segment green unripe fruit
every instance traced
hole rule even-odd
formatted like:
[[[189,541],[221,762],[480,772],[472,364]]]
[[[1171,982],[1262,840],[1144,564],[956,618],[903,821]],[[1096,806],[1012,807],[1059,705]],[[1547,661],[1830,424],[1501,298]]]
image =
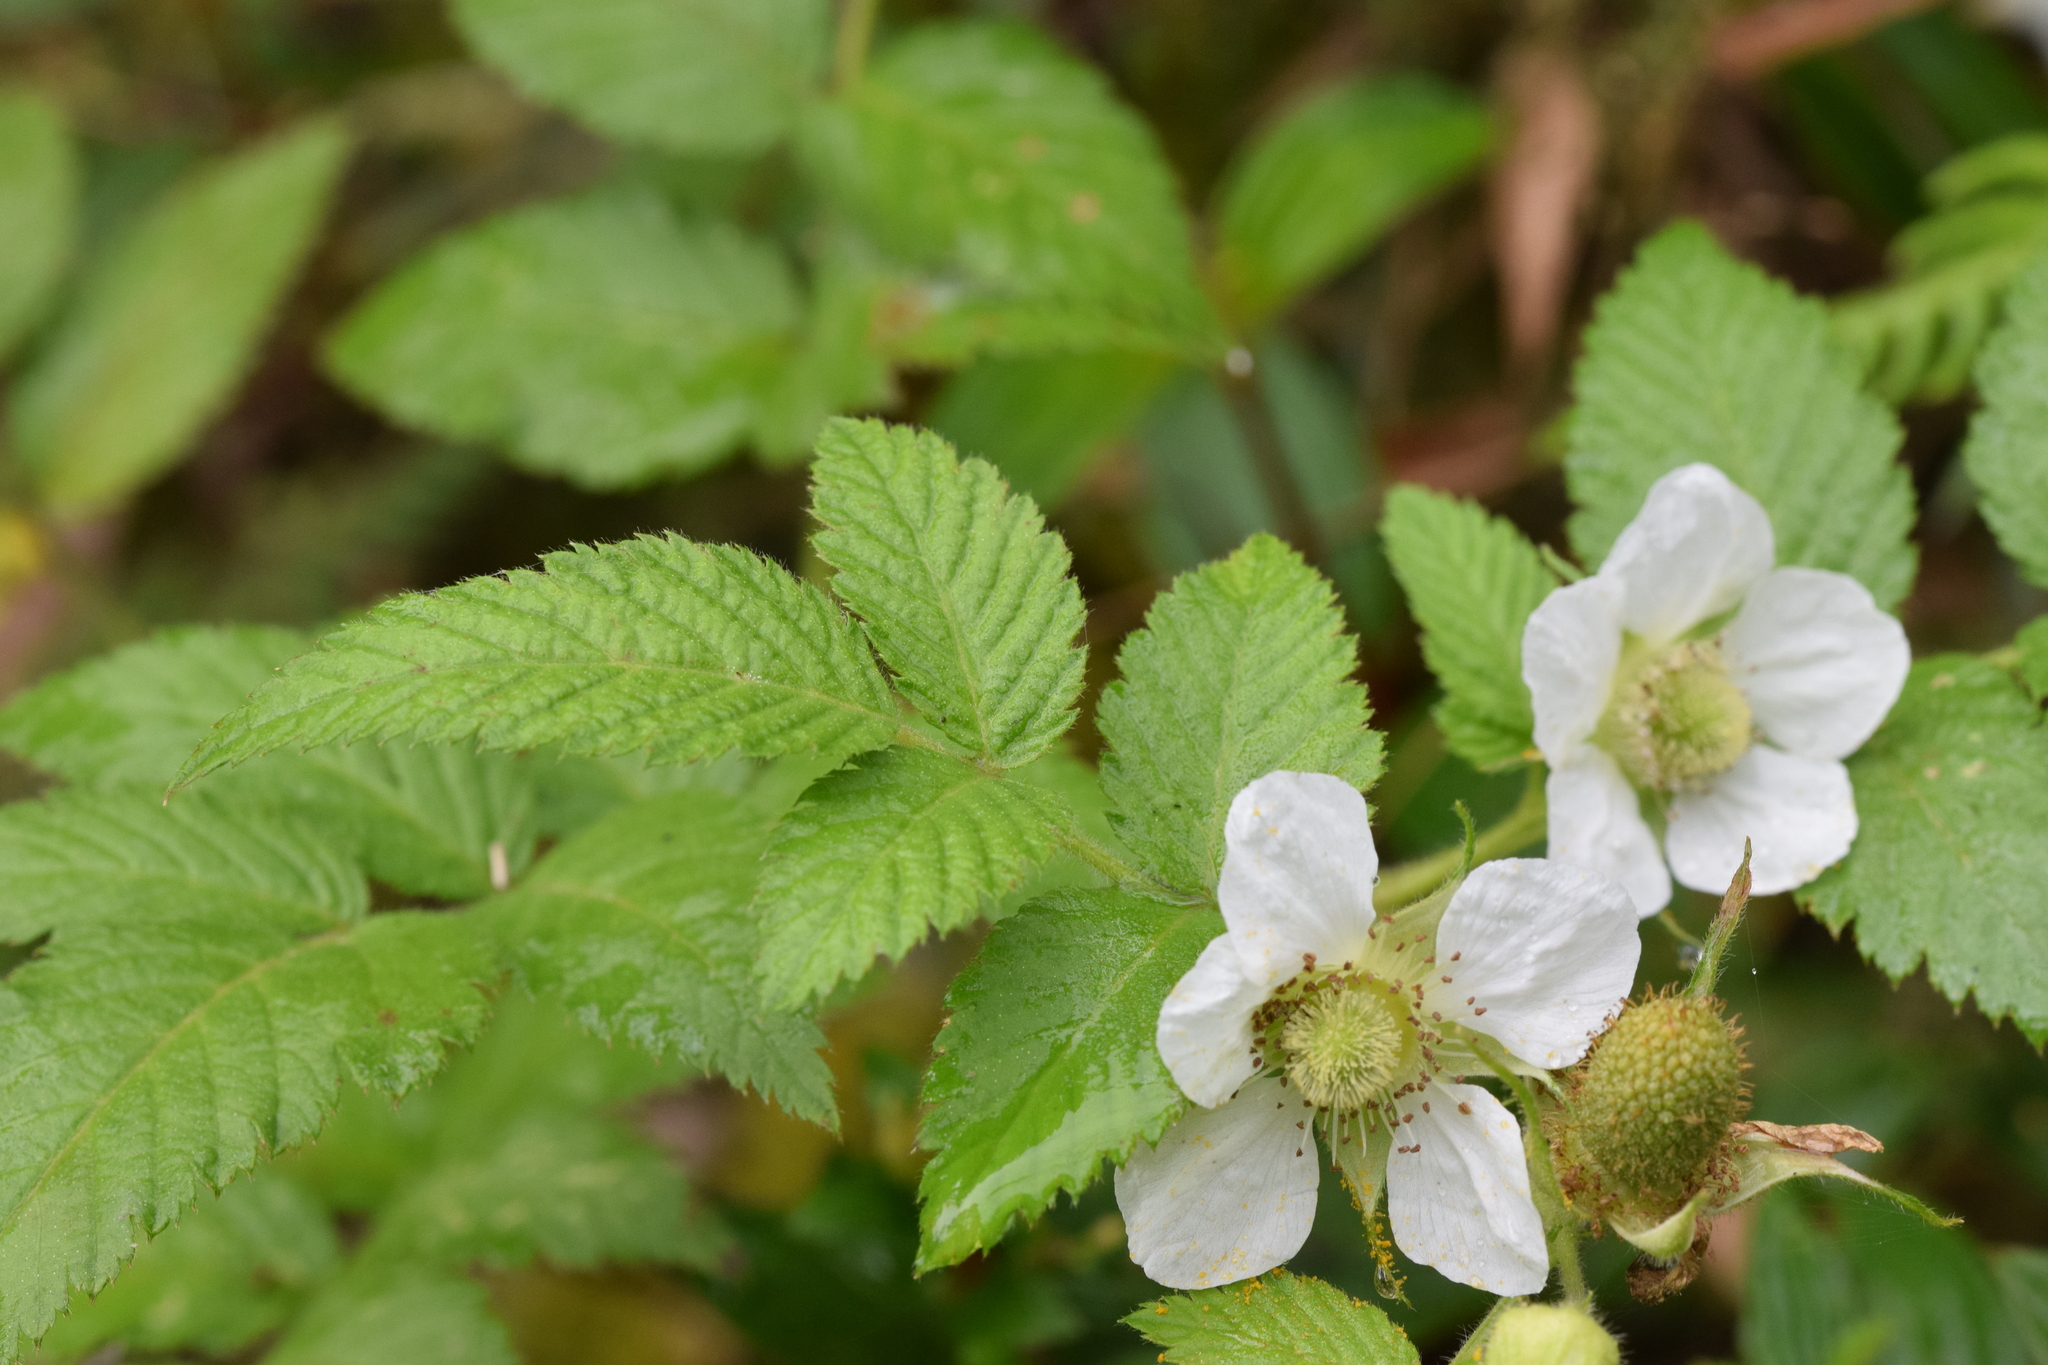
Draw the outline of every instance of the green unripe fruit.
[[[1599,1190],[1637,1209],[1673,1209],[1697,1189],[1709,1162],[1746,1106],[1742,1056],[1735,1031],[1722,1016],[1719,1000],[1663,995],[1632,1003],[1598,1042],[1570,1086],[1567,1123],[1567,1160],[1582,1159]]]
[[[1522,1304],[1506,1309],[1496,1318],[1478,1358],[1486,1365],[1618,1365],[1620,1357],[1617,1341],[1584,1311],[1566,1306],[1547,1304]]]

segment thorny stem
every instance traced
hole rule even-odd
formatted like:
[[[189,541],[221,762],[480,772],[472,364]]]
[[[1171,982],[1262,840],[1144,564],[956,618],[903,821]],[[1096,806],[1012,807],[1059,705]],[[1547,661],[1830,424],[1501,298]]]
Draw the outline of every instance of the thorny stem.
[[[1578,1228],[1552,1160],[1548,1143],[1542,1133],[1537,1097],[1526,1080],[1493,1056],[1491,1049],[1482,1047],[1479,1054],[1513,1094],[1523,1114],[1526,1161],[1543,1218],[1552,1259],[1558,1270],[1561,1287],[1568,1301],[1581,1306],[1590,1303],[1590,1294],[1578,1252]]]
[[[879,0],[843,0],[835,41],[833,64],[833,88],[840,93],[845,93],[858,83],[863,72],[879,7]]]
[[[1547,812],[1540,772],[1533,772],[1520,803],[1502,821],[1478,835],[1473,855],[1473,865],[1510,855],[1536,841],[1546,832]],[[1466,852],[1462,843],[1433,855],[1405,863],[1383,872],[1374,892],[1375,907],[1383,912],[1398,909],[1429,893],[1461,865]]]
[[[1274,513],[1279,534],[1302,554],[1311,564],[1322,565],[1325,552],[1321,528],[1310,509],[1290,463],[1260,380],[1254,370],[1237,371],[1227,366],[1218,371],[1215,378],[1230,407],[1251,456],[1254,470]],[[1249,356],[1249,351],[1237,351],[1234,356]]]

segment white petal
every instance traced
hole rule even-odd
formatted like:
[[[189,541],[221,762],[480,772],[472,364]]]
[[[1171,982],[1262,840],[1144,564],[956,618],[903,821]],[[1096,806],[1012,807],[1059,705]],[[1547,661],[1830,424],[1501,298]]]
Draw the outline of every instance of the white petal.
[[[1437,966],[1451,981],[1430,986],[1428,1008],[1497,1039],[1522,1060],[1550,1070],[1568,1066],[1582,1058],[1592,1039],[1620,1007],[1632,987],[1640,953],[1636,909],[1626,891],[1601,874],[1555,860],[1508,859],[1486,863],[1472,872],[1453,896],[1438,929]]]
[[[1781,892],[1806,884],[1847,853],[1857,833],[1858,817],[1846,768],[1838,761],[1787,754],[1764,745],[1754,745],[1704,793],[1682,793],[1671,801],[1665,844],[1674,874],[1683,885],[1717,894],[1725,890],[1739,864],[1745,836],[1753,842],[1752,878],[1754,894]]]
[[[1162,1003],[1156,1034],[1156,1046],[1179,1087],[1198,1104],[1212,1108],[1225,1103],[1255,1071],[1251,1015],[1266,998],[1266,990],[1246,978],[1239,954],[1228,933],[1212,940]]]
[[[1692,464],[1670,472],[1652,486],[1639,513],[1618,538],[1597,576],[1619,580],[1625,591],[1622,620],[1627,629],[1657,644],[1675,638],[1701,621],[1736,606],[1775,563],[1774,538],[1769,518],[1759,503],[1711,465]]]
[[[1564,766],[1553,767],[1546,782],[1549,858],[1596,871],[1625,889],[1641,917],[1655,914],[1670,901],[1670,877],[1652,831],[1642,816],[1637,796],[1610,755],[1582,745]]]
[[[1269,773],[1247,785],[1232,802],[1225,826],[1226,854],[1218,889],[1219,904],[1250,980],[1268,988],[1303,970],[1303,954],[1313,954],[1326,965],[1357,957],[1373,919],[1372,890],[1379,868],[1365,800],[1353,787],[1334,775],[1284,772]]]
[[[1221,1109],[1195,1109],[1168,1129],[1155,1149],[1142,1144],[1115,1176],[1116,1197],[1126,1225],[1129,1254],[1151,1279],[1171,1288],[1191,1289],[1235,1282],[1269,1270],[1291,1258],[1306,1240],[1312,1224],[1320,1172],[1313,1134],[1295,1125],[1313,1117],[1296,1092],[1271,1079],[1255,1081]]]
[[[1846,575],[1807,568],[1778,568],[1755,587],[1724,634],[1725,658],[1752,708],[1757,725],[1772,743],[1790,752],[1818,758],[1843,759],[1867,740],[1897,700],[1910,665],[1910,650],[1901,623],[1877,607],[1867,589]]]
[[[1523,678],[1531,693],[1537,746],[1554,764],[1592,734],[1609,696],[1622,642],[1622,590],[1618,581],[1598,575],[1552,592],[1531,615],[1525,627],[1522,649]]]
[[[1431,1084],[1413,1101],[1412,1118],[1395,1129],[1387,1179],[1388,1209],[1394,1240],[1410,1258],[1431,1266],[1452,1279],[1503,1296],[1539,1293],[1547,1281],[1549,1265],[1540,1217],[1531,1199],[1519,1126],[1513,1115],[1486,1090],[1470,1085]]]

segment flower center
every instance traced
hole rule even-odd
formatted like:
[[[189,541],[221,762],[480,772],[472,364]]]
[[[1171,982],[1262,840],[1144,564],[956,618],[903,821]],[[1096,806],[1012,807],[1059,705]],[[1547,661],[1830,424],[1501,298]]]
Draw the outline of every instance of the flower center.
[[[1664,792],[1692,787],[1732,766],[1751,744],[1752,714],[1746,699],[1730,677],[1717,640],[1685,642],[1644,658],[1625,653],[1617,684],[1595,732],[1595,742],[1612,754],[1636,784]]]
[[[1340,1113],[1359,1110],[1367,1100],[1386,1090],[1399,1071],[1410,1041],[1406,1017],[1383,987],[1376,990],[1363,983],[1358,987],[1339,985],[1304,1001],[1285,1021],[1279,1039],[1288,1059],[1288,1074],[1311,1106]]]

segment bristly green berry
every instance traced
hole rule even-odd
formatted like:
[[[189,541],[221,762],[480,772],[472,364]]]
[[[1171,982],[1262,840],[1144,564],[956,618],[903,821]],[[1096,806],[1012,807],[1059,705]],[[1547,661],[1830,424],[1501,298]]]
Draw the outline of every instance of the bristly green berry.
[[[1602,1208],[1618,1206],[1640,1215],[1673,1211],[1698,1189],[1730,1127],[1747,1110],[1739,1029],[1723,1018],[1720,1001],[1667,994],[1632,1002],[1568,1081],[1561,1147],[1574,1184],[1598,1191]]]
[[[1479,1353],[1474,1357],[1488,1365],[1619,1365],[1619,1347],[1615,1339],[1583,1309],[1565,1305],[1525,1303],[1504,1309],[1496,1318]]]

